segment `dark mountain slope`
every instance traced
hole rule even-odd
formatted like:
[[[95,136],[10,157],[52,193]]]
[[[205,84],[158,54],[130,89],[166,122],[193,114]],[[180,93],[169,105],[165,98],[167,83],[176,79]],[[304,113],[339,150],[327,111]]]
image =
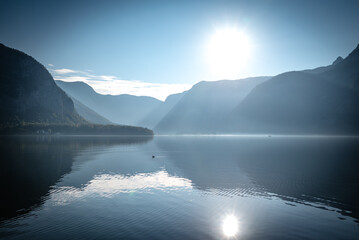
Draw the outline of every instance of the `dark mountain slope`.
[[[0,44],[0,122],[3,124],[26,122],[67,123],[79,123],[85,121],[76,114],[72,100],[56,85],[52,77],[45,67],[38,62],[33,58],[18,50],[12,49]]]

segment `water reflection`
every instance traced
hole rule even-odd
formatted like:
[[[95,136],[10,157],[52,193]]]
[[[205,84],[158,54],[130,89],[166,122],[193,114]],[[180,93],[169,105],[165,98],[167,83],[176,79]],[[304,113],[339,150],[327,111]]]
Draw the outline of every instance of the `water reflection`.
[[[191,181],[186,179],[169,175],[166,171],[162,170],[154,173],[140,173],[132,176],[128,176],[117,174],[113,175],[109,174],[103,174],[95,176],[88,184],[82,188],[78,188],[70,186],[63,186],[57,189],[51,195],[51,200],[60,205],[65,205],[72,201],[80,198],[97,197],[112,197],[117,194],[124,193],[150,193],[156,191],[173,191],[192,188]]]
[[[1,213],[4,220],[0,225],[0,236],[9,239],[78,239],[82,238],[93,239],[285,239],[290,236],[294,239],[326,239],[331,237],[339,239],[355,239],[359,234],[359,227],[352,221],[358,219],[358,198],[359,177],[357,173],[359,152],[359,139],[272,138],[172,137],[156,137],[154,141],[107,138],[41,139],[33,138],[8,139],[0,141],[1,152],[7,158],[1,158],[1,190],[6,193]]]
[[[233,215],[229,215],[224,218],[222,228],[223,228],[223,232],[226,237],[233,237],[237,235],[239,227],[239,223],[237,217]]]
[[[20,215],[28,212],[39,206],[45,200],[52,186],[65,174],[71,171],[74,158],[87,149],[91,149],[114,145],[124,145],[144,143],[152,139],[151,137],[87,137],[83,136],[74,137],[29,136],[11,136],[13,137],[0,136],[0,189],[2,197],[0,199],[0,220],[2,220]]]
[[[289,202],[309,205],[330,210],[335,209],[345,216],[359,217],[359,188],[359,138],[327,138],[279,137],[265,138],[227,137],[223,138],[219,137],[178,137],[176,138],[156,138],[155,143],[163,150],[168,152],[171,163],[175,166],[174,172],[180,170],[184,177],[192,180],[193,185],[197,188],[224,196],[244,196],[248,195],[282,199]]]

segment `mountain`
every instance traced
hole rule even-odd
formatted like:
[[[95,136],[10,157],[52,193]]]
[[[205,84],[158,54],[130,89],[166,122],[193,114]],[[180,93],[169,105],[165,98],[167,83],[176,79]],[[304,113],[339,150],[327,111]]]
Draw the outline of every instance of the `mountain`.
[[[51,134],[55,133],[66,134],[88,134],[125,135],[144,135],[149,136],[154,135],[152,131],[148,129],[138,127],[111,125],[103,125],[91,124],[84,119],[76,112],[73,101],[66,94],[63,90],[57,86],[54,80],[46,68],[29,55],[19,51],[0,44],[0,134],[12,135],[13,134]],[[81,111],[86,111],[89,117],[99,117],[77,102],[77,108]]]
[[[57,80],[56,83],[61,88],[70,96],[75,99],[76,99],[86,106],[104,117],[113,123],[129,125],[137,125],[150,113],[162,103],[161,101],[151,97],[139,96],[134,96],[125,94],[119,95],[103,95],[96,92],[88,85],[83,82],[65,82]]]
[[[154,129],[156,133],[215,133],[218,129],[222,129],[223,122],[226,118],[242,99],[257,85],[269,79],[271,77],[256,77],[254,78],[250,78],[238,80],[224,80],[212,82],[203,81],[198,83],[185,93],[177,103],[159,122]]]
[[[334,65],[343,61],[344,59],[340,56],[338,57],[337,58],[332,64],[333,65]]]
[[[52,77],[45,67],[32,57],[22,52],[5,46],[6,45],[0,44],[0,121],[2,125],[15,124],[22,122],[45,123],[80,123],[85,122],[76,112],[72,101],[55,83]]]
[[[87,121],[94,124],[114,124],[105,118],[86,106],[76,99],[75,98],[71,98],[74,104],[74,107],[77,113]]]
[[[350,134],[359,133],[359,45],[349,56],[342,60],[339,58],[330,66],[310,70],[284,73],[274,77],[254,88],[250,94],[241,102],[240,102],[231,116],[223,130],[227,132],[254,133],[315,133]]]
[[[162,103],[150,113],[141,121],[139,123],[140,126],[149,127],[147,128],[153,129],[164,116],[179,102],[181,98],[185,95],[186,91],[184,92],[170,95],[166,98],[165,102]]]

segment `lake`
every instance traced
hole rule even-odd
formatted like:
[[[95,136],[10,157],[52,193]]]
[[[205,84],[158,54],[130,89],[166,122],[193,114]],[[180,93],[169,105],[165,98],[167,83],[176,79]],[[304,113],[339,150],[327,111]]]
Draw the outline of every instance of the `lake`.
[[[22,137],[0,137],[0,183],[1,191],[0,239],[359,239],[359,138],[349,137],[297,136],[158,136],[146,138],[135,137],[24,136]]]

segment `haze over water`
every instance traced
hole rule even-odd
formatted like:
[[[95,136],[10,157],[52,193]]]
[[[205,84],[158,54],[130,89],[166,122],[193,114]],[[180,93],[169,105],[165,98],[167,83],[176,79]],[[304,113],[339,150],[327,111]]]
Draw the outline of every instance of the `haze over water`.
[[[236,227],[233,239],[355,239],[359,236],[358,190],[359,178],[358,173],[359,139],[354,137],[232,136],[157,136],[153,138],[89,137],[64,137],[4,137],[0,139],[1,157],[0,178],[2,193],[7,193],[1,199],[0,237],[6,239],[214,239],[228,239],[226,227],[228,216],[235,218]]]

